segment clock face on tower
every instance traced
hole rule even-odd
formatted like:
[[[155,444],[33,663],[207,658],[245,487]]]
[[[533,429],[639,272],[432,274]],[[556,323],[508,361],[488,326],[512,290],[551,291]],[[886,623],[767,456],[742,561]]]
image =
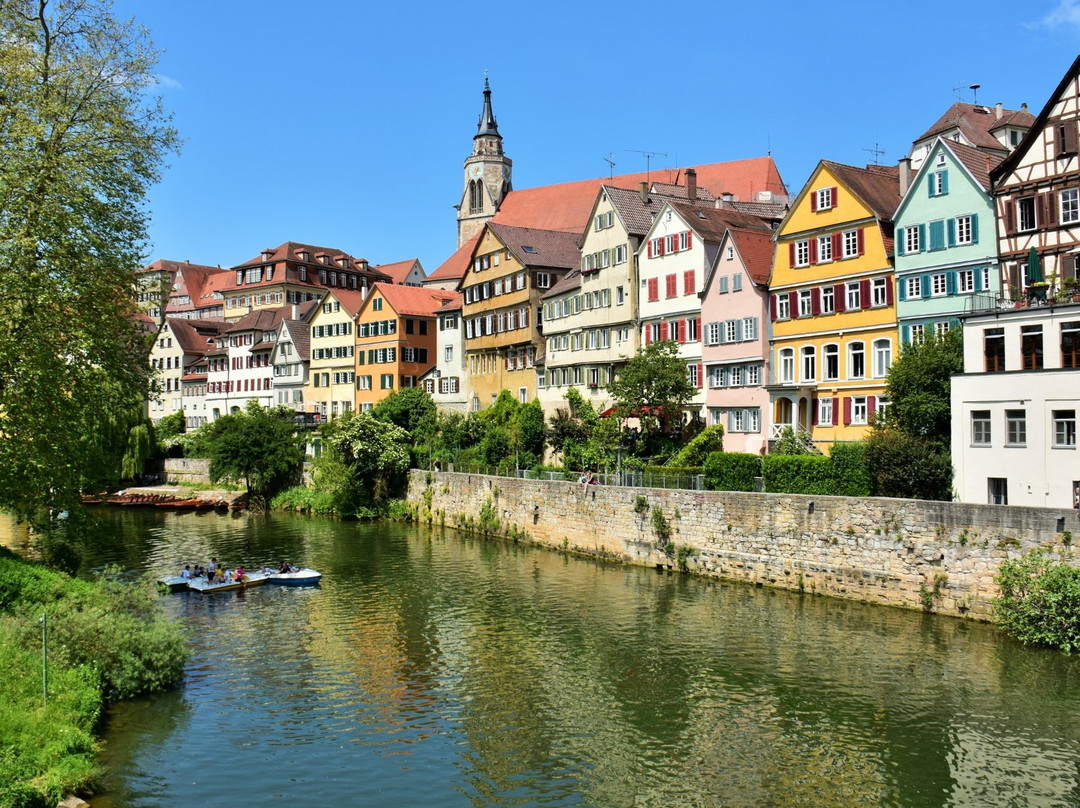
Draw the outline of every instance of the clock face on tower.
[[[480,179],[484,170],[480,164],[473,164],[469,166],[467,174],[470,180]]]

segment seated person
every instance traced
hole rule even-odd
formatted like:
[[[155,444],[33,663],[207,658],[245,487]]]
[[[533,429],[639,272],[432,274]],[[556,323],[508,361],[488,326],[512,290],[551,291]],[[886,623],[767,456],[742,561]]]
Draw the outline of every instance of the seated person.
[[[190,565],[185,565],[180,575],[184,580],[190,580],[192,576]]]
[[[277,571],[278,573],[283,574],[291,572],[292,570],[289,563],[284,560],[282,560]]]

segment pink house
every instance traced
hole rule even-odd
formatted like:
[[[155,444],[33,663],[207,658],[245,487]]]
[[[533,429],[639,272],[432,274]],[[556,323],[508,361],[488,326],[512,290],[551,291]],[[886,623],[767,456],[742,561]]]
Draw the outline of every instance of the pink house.
[[[774,248],[771,233],[728,227],[723,237],[700,295],[703,339],[702,358],[705,373],[707,422],[724,426],[724,451],[755,453],[765,453],[768,443],[769,393],[763,388],[769,377],[769,304],[768,285]]]

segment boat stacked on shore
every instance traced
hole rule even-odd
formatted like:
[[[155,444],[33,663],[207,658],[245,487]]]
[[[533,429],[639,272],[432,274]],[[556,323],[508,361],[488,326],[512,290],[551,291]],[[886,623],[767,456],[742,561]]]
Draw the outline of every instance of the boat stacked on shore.
[[[323,574],[309,568],[290,568],[289,572],[279,571],[266,567],[248,572],[243,572],[239,577],[233,572],[227,573],[225,579],[212,581],[204,576],[200,576],[187,578],[181,575],[163,576],[157,579],[159,587],[170,592],[190,590],[204,594],[244,589],[268,583],[290,586],[302,586],[318,584]]]

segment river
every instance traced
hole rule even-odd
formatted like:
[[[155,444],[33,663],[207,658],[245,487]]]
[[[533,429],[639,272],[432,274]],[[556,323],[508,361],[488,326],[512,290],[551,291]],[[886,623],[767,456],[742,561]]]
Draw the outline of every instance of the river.
[[[318,588],[260,587],[237,593],[169,595],[162,603],[190,628],[193,653],[181,691],[116,706],[108,714],[102,763],[111,773],[93,808],[276,804],[314,806],[825,806],[1080,805],[1080,659],[1015,645],[990,625],[599,562],[433,528],[394,524],[359,524],[292,516],[165,514],[147,510],[101,511],[102,527],[85,561],[86,570],[110,562],[160,575],[215,556],[229,567],[292,560],[325,573]]]

